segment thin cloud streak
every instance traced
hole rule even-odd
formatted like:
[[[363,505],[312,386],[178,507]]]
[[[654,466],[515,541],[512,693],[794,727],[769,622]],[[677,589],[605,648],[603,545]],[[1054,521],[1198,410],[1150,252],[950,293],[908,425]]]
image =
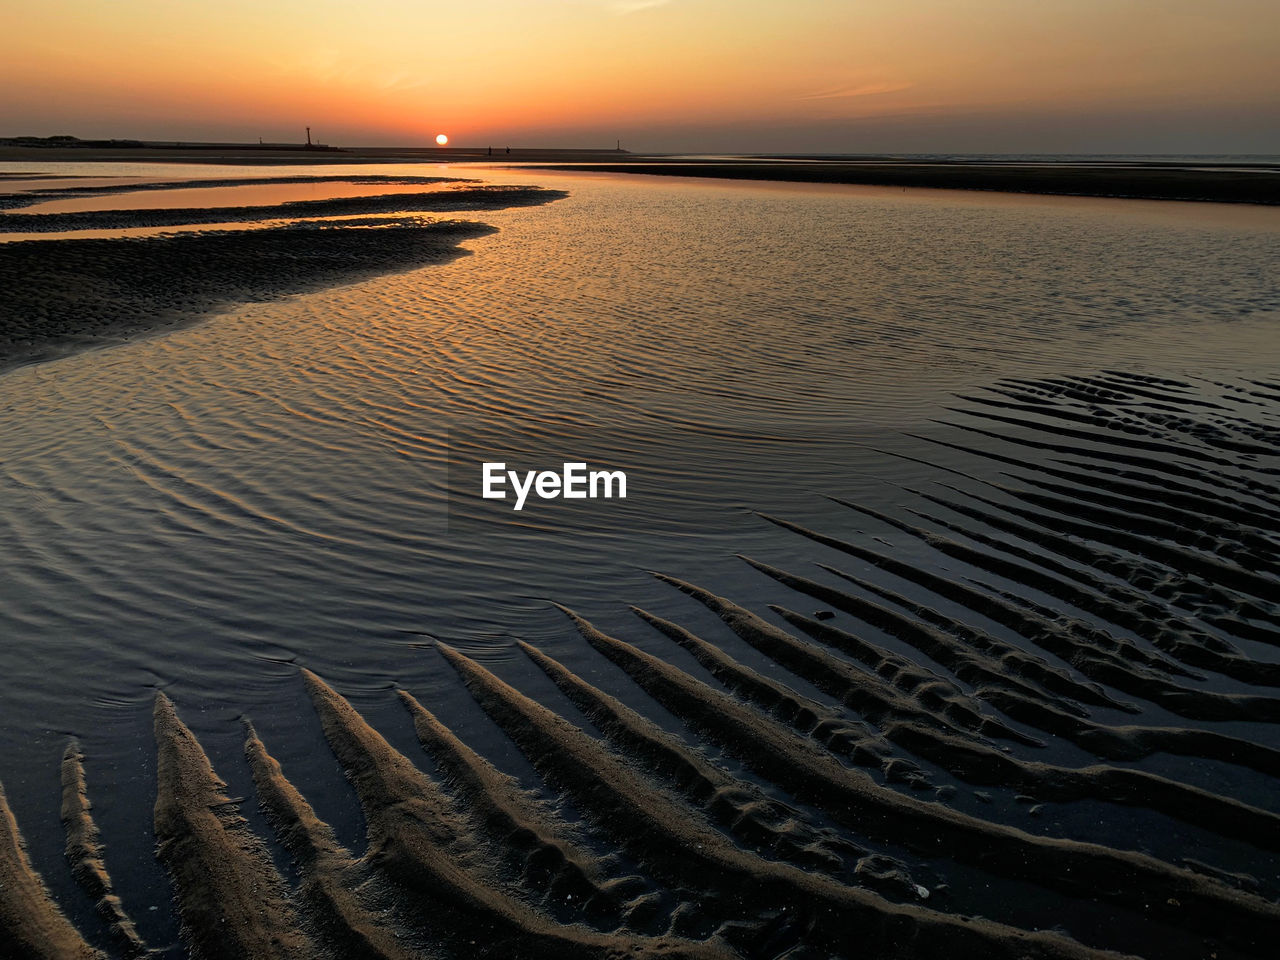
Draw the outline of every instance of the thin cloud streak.
[[[619,16],[638,12],[648,9],[669,5],[674,0],[615,0],[610,5]]]
[[[801,96],[796,98],[803,101],[871,96],[890,93],[910,89],[914,84],[906,83],[881,82],[860,85]]]

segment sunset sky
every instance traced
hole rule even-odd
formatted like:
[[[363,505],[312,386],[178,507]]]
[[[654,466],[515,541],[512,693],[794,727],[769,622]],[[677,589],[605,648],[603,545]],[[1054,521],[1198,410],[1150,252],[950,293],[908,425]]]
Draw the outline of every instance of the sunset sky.
[[[300,140],[308,124],[322,141],[339,145],[424,144],[443,131],[458,145],[613,146],[615,138],[636,151],[1025,152],[1280,152],[1280,5],[1273,0],[524,0],[365,0],[45,0],[39,4],[0,0],[0,136],[63,134],[151,139]]]

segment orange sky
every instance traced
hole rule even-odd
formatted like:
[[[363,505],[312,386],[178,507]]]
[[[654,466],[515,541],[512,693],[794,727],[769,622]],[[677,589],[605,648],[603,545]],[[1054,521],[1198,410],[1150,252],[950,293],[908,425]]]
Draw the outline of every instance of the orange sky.
[[[1271,0],[703,0],[476,0],[450,4],[418,0],[218,0],[47,0],[4,12],[0,43],[0,135],[51,134],[178,139],[297,140],[308,123],[325,142],[348,145],[426,143],[442,130],[460,145],[611,146],[616,138],[636,150],[1065,151],[1280,152],[1280,73],[1273,64],[1280,45],[1280,5]]]

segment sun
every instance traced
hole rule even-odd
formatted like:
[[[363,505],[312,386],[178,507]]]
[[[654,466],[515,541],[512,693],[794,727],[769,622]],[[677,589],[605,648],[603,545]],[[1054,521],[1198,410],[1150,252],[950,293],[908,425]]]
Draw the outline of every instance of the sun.
[[[437,135],[435,139],[436,143],[440,146],[445,146],[449,141],[449,137],[445,134],[442,133]]]

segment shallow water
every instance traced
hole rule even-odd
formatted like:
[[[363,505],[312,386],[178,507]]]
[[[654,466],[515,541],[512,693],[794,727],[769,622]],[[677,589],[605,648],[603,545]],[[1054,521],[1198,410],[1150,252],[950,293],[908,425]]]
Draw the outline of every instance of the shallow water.
[[[889,508],[927,471],[871,448],[904,449],[903,433],[937,432],[954,396],[1005,378],[1126,370],[1193,381],[1278,375],[1280,211],[1192,204],[1000,197],[926,191],[685,181],[425,165],[378,165],[347,172],[461,175],[569,189],[570,196],[549,206],[484,214],[502,232],[467,244],[471,257],[275,303],[248,305],[192,328],[9,372],[0,377],[0,703],[0,776],[50,886],[86,915],[60,861],[56,762],[69,735],[80,738],[119,889],[154,943],[173,941],[165,880],[152,859],[148,817],[154,777],[149,705],[156,687],[169,692],[237,795],[250,795],[236,719],[245,714],[344,839],[358,846],[360,827],[295,676],[298,663],[326,677],[409,755],[419,755],[390,686],[401,684],[508,770],[528,774],[513,748],[486,722],[429,644],[443,638],[572,715],[539,673],[510,652],[513,637],[529,640],[639,708],[644,701],[575,635],[548,598],[633,635],[627,602],[687,616],[685,604],[644,572],[659,569],[744,600],[781,591],[732,556],[741,551],[792,567],[811,563],[814,547],[757,519],[756,510],[849,532],[851,520],[826,495]],[[574,459],[628,471],[628,500],[530,503],[522,513],[478,497],[480,462],[492,458],[530,469]],[[145,176],[193,176],[191,167],[145,168]],[[248,175],[243,168],[200,168],[199,176]]]
[[[35,214],[131,209],[210,208],[267,205],[312,200],[404,193],[420,193],[435,189],[448,189],[450,184],[410,184],[326,183],[321,182],[203,187],[197,185],[164,190],[47,200],[13,211],[22,214]]]

